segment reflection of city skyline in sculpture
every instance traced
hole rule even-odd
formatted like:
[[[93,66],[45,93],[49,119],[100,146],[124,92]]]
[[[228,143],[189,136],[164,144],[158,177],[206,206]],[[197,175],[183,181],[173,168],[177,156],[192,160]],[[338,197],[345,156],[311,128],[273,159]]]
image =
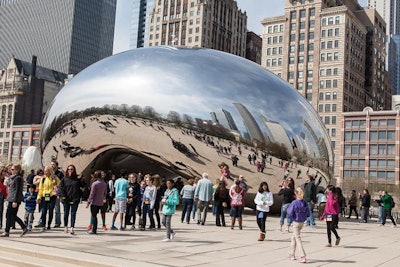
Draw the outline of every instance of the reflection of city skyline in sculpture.
[[[262,119],[268,131],[270,139],[270,141],[276,143],[280,144],[284,144],[290,153],[293,153],[293,144],[292,144],[288,135],[282,125],[278,122],[273,121],[269,120],[264,116],[261,116]]]
[[[328,137],[320,131],[322,123],[307,101],[285,82],[278,77],[248,60],[222,52],[209,49],[184,49],[169,47],[154,47],[137,49],[118,54],[101,61],[84,70],[70,81],[56,97],[47,113],[43,126],[41,145],[44,164],[48,164],[51,158],[57,158],[61,166],[74,163],[79,170],[87,174],[97,169],[110,169],[116,172],[123,168],[129,171],[156,173],[169,177],[196,177],[206,171],[213,177],[219,177],[220,173],[216,167],[222,160],[230,162],[229,156],[222,157],[216,153],[216,146],[232,147],[234,153],[241,157],[255,149],[254,141],[267,142],[267,129],[260,116],[279,123],[289,137],[304,134],[309,140],[313,155],[320,155],[322,143],[317,141]],[[245,168],[232,169],[232,179],[242,174],[258,182],[259,177],[251,169]],[[332,151],[328,146],[329,155],[325,160],[332,166]],[[221,111],[227,120],[228,128],[216,111]],[[240,143],[243,155],[239,155],[237,150]],[[210,112],[214,112],[213,119],[210,119]],[[251,140],[245,138],[247,132]],[[247,159],[241,158],[243,164]],[[303,119],[298,114],[304,114]],[[224,93],[229,89],[229,94]]]
[[[239,113],[241,117],[249,135],[251,141],[255,141],[256,140],[260,142],[261,142],[265,141],[265,137],[255,119],[252,114],[251,114],[247,108],[247,107],[240,103],[233,103],[233,105]]]
[[[217,123],[232,131],[236,132],[240,132],[239,131],[233,118],[232,119],[232,115],[227,110],[223,109],[219,109],[215,111],[210,113],[211,117],[213,122]]]

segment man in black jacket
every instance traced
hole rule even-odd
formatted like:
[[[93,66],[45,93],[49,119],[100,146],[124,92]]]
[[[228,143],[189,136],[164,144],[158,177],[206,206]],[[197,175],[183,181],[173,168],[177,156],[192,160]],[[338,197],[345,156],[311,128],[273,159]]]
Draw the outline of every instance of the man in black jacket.
[[[317,186],[315,184],[314,180],[314,176],[310,175],[307,175],[305,187],[304,185],[304,200],[307,202],[310,212],[309,216],[307,218],[306,225],[309,226],[314,226],[316,225],[315,220],[313,214],[313,209],[314,205],[316,202],[316,190]]]

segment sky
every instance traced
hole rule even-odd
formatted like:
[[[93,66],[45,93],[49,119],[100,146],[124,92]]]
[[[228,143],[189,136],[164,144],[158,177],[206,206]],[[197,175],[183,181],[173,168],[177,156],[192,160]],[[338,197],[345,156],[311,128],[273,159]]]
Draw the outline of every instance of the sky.
[[[246,11],[248,19],[247,26],[248,24],[248,30],[252,31],[258,34],[262,34],[262,28],[261,21],[265,18],[270,17],[279,16],[284,14],[284,6],[285,0],[237,0],[238,6],[242,11]],[[132,0],[117,0],[117,8],[115,32],[114,47],[114,54],[125,51],[129,49],[129,37],[131,20]],[[366,6],[367,0],[359,0],[360,6]]]

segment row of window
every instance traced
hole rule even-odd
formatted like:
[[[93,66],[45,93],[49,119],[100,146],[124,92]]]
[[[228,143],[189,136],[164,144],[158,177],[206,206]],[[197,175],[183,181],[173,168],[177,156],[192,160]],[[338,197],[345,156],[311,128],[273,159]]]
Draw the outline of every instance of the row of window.
[[[268,33],[276,33],[283,32],[284,30],[284,26],[283,24],[279,24],[279,25],[268,26],[268,30],[267,28]]]
[[[299,18],[305,18],[306,16],[306,9],[302,9],[298,11],[299,15]],[[292,20],[297,18],[297,11],[291,11],[290,13],[290,17]],[[315,16],[315,8],[311,8],[307,10],[309,11],[309,17],[311,17]]]
[[[337,111],[337,104],[319,104],[318,108],[318,112],[321,113],[326,112],[324,113],[335,112]]]
[[[369,155],[395,155],[395,145],[393,144],[373,144],[369,145]],[[366,153],[366,145],[362,144],[354,144],[350,145],[345,145],[344,148],[344,155],[365,155]]]
[[[283,43],[283,37],[281,34],[280,36],[276,36],[270,37],[267,38],[267,44],[272,44]]]
[[[319,95],[319,100],[337,100],[337,92],[333,91],[335,92],[320,92]]]
[[[388,167],[392,168],[395,167],[395,160],[393,159],[370,159],[369,162],[369,167],[381,167],[383,168]],[[354,167],[365,167],[365,160],[363,159],[345,159],[344,162],[344,166],[347,167],[351,166]]]
[[[393,171],[383,171],[371,170],[367,173],[369,173],[369,179],[377,180],[380,179],[390,180],[394,180],[395,176],[395,172]],[[363,170],[344,170],[343,172],[343,176],[346,178],[358,178],[362,179],[366,178],[365,175],[365,171]]]
[[[389,131],[391,130],[387,131],[370,131],[370,136],[369,140],[372,141],[376,141],[380,140],[385,141],[395,141],[395,131]],[[366,132],[364,131],[355,131],[351,132],[349,131],[345,131],[345,141],[365,141],[366,137]]]
[[[333,61],[331,60],[338,61],[339,59],[339,52],[335,52],[333,53],[321,53],[320,56],[320,60],[321,62],[328,61]]]
[[[321,117],[321,118],[325,125],[333,124],[334,126],[337,122],[337,120],[336,116],[323,116],[325,117]]]
[[[370,127],[376,127],[383,126],[381,127],[391,126],[395,126],[395,119],[372,119],[374,120],[370,120]],[[345,128],[366,128],[366,121],[364,120],[349,120],[345,121]]]
[[[332,25],[337,24],[335,25],[340,24],[340,16],[336,16],[334,17],[322,18],[321,23],[322,26]]]
[[[321,89],[328,88],[336,88],[338,87],[338,83],[337,79],[332,79],[334,80],[321,80],[320,83],[320,87]]]

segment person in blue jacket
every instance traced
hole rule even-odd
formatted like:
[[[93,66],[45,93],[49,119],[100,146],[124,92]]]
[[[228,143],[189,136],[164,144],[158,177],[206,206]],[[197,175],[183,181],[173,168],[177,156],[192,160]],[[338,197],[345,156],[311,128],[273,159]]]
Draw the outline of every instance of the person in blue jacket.
[[[163,214],[162,223],[166,228],[166,238],[162,240],[166,242],[173,240],[171,239],[173,239],[175,235],[175,231],[171,228],[171,223],[172,215],[175,213],[176,207],[179,203],[179,193],[177,189],[172,186],[174,186],[174,182],[171,178],[166,182],[167,188],[162,199],[163,208],[162,210]]]
[[[304,195],[304,191],[299,187],[295,191],[296,199],[290,205],[287,210],[287,214],[292,217],[293,221],[293,234],[292,236],[289,257],[290,260],[295,260],[295,251],[297,246],[300,253],[300,257],[299,262],[302,263],[306,263],[306,255],[302,243],[300,235],[301,230],[310,212],[308,204],[305,200],[303,200]]]

